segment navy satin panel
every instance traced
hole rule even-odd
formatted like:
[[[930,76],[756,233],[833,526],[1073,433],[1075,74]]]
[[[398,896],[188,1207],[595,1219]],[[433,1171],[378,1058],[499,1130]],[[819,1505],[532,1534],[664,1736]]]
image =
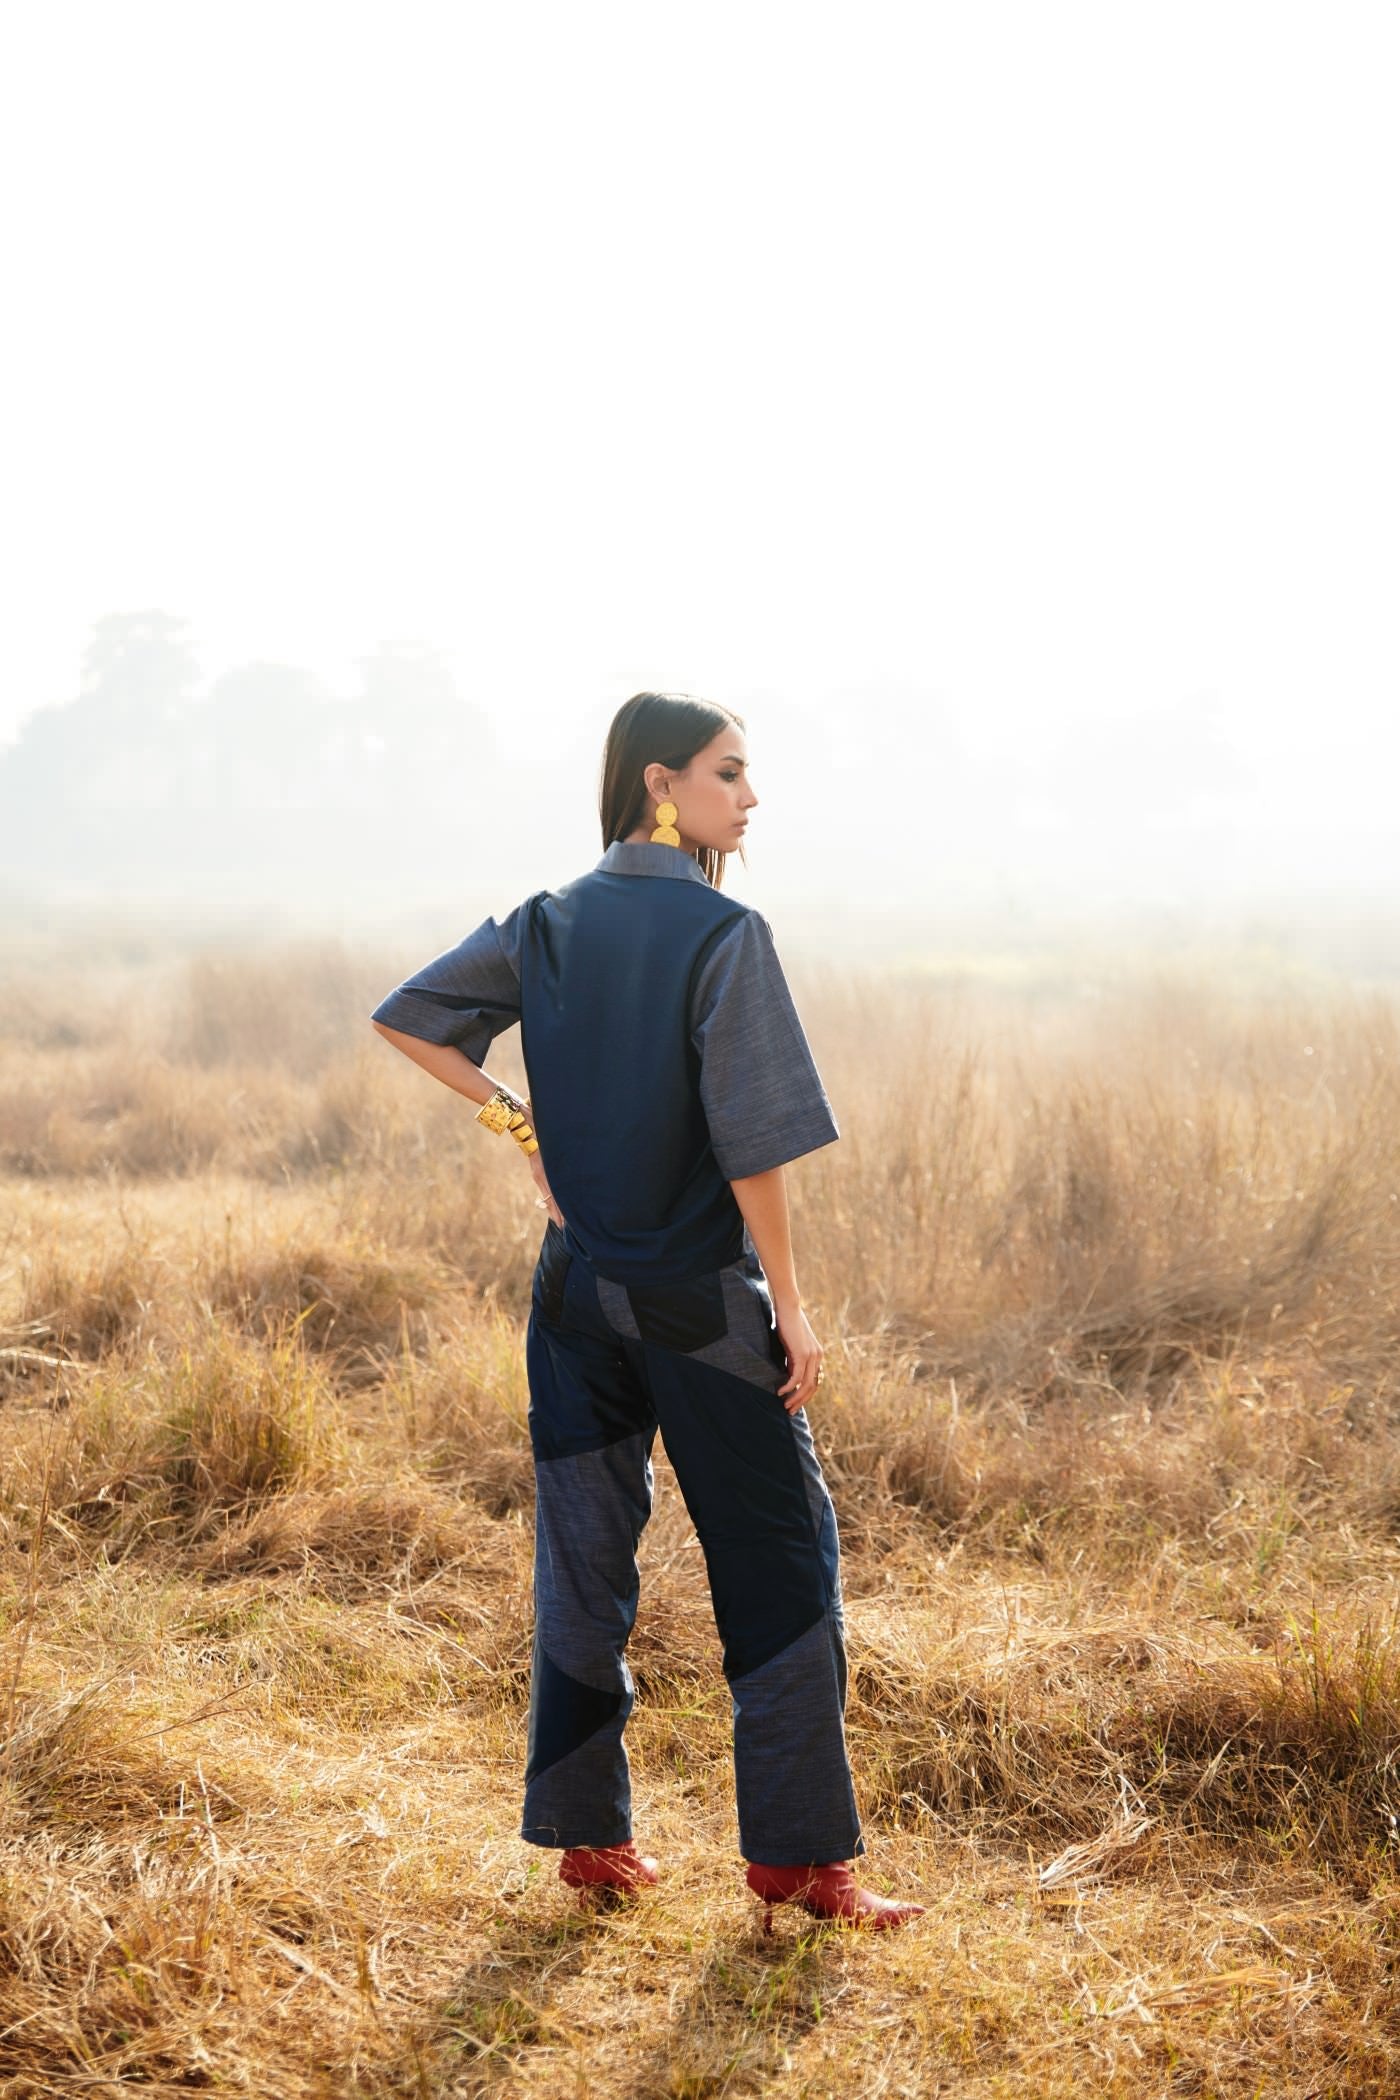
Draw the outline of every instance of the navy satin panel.
[[[522,1042],[540,1146],[551,1165],[551,1185],[567,1222],[564,1241],[606,1279],[629,1285],[679,1281],[740,1259],[745,1248],[743,1217],[715,1158],[699,1088],[699,1057],[690,1035],[691,985],[713,939],[746,908],[699,881],[640,878],[595,870],[533,903],[525,936],[531,951],[522,975]],[[646,888],[645,910],[638,910],[641,882]]]
[[[665,1285],[628,1285],[627,1296],[642,1340],[683,1351],[695,1350],[720,1339],[727,1332],[727,1314],[720,1273],[710,1272],[693,1279]]]
[[[527,1781],[578,1749],[623,1706],[623,1694],[595,1689],[567,1675],[540,1649],[533,1660],[538,1692],[531,1709],[527,1748],[526,1777]]]

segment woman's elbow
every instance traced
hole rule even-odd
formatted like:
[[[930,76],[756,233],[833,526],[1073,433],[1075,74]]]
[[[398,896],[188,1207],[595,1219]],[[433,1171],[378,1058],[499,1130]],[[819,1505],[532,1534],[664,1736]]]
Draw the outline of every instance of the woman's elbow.
[[[377,1019],[371,1018],[371,1025],[374,1030],[396,1047],[403,1048],[408,1041],[415,1040],[403,1031]]]

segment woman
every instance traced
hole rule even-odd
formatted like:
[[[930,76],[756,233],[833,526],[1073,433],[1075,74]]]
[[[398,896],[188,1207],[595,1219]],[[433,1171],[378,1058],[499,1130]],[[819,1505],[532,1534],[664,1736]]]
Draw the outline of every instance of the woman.
[[[608,732],[600,786],[603,858],[563,888],[535,892],[499,922],[491,918],[388,995],[372,1018],[391,1043],[480,1107],[478,1120],[521,1144],[549,1215],[533,1279],[526,1351],[536,1488],[535,1623],[522,1838],[561,1850],[560,1878],[582,1891],[636,1892],[659,1874],[633,1843],[625,1727],[635,1692],[625,1653],[638,1601],[637,1543],[652,1508],[652,1449],[658,1425],[704,1552],[731,1700],[740,1846],[769,1931],[777,1902],[860,1925],[897,1926],[922,1911],[858,1887],[848,1861],[864,1850],[844,1739],[846,1668],[837,1525],[803,1408],[822,1382],[822,1348],[805,1313],[795,1276],[782,1166],[840,1136],[762,914],[721,892],[726,854],[741,846],[755,796],[742,720],[722,705],[645,692],[621,707]],[[494,1037],[519,1019],[530,1092],[523,1102],[480,1069]]]

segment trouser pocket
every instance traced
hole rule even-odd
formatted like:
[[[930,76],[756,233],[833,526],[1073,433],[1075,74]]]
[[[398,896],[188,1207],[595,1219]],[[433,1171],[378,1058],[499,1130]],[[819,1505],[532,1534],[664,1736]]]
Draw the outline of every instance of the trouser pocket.
[[[563,1319],[566,1283],[572,1260],[562,1229],[552,1219],[547,1222],[545,1235],[536,1264],[532,1285],[532,1305],[539,1317],[550,1324],[559,1325]]]

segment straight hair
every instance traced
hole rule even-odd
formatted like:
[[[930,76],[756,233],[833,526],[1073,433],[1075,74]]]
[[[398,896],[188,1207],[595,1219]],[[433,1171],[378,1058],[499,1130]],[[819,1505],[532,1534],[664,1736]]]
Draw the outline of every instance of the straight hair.
[[[682,694],[644,692],[634,695],[620,707],[609,728],[600,769],[599,810],[604,849],[627,836],[643,821],[649,797],[643,776],[646,765],[656,761],[676,772],[684,771],[696,754],[729,724],[745,731],[744,721],[736,712],[718,703]],[[713,888],[721,888],[727,853],[705,846],[694,855]]]

